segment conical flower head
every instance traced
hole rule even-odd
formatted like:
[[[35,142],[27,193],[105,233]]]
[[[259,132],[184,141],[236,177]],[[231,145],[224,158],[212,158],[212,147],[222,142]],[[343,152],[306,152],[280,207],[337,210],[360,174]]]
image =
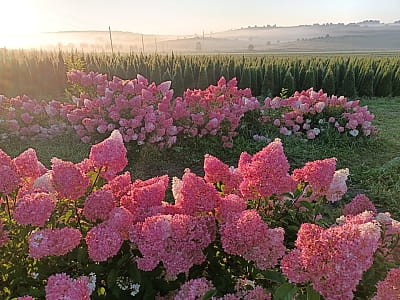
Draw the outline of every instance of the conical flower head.
[[[95,167],[104,167],[117,173],[123,170],[128,163],[126,155],[127,151],[124,145],[122,135],[118,130],[114,130],[111,134],[110,137],[99,143],[91,147],[89,158],[93,161]]]
[[[296,186],[296,182],[292,179],[288,173],[290,167],[287,159],[284,153],[282,144],[280,139],[276,139],[260,151],[252,156],[246,152],[242,153],[239,160],[239,170],[243,177],[243,181],[240,185],[240,189],[243,195],[247,199],[252,199],[270,196],[274,194],[279,195],[284,193],[293,191]]]
[[[14,189],[16,189],[18,185],[20,182],[20,178],[18,174],[17,169],[14,162],[11,159],[5,152],[0,149],[0,179],[1,177],[0,184],[0,193],[3,193],[7,194],[11,193]]]

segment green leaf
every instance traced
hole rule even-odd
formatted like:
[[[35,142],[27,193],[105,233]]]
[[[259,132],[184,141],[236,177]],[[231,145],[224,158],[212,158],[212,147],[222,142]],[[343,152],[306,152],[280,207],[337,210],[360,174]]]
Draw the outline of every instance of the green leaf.
[[[300,201],[300,203],[301,205],[309,210],[312,210],[313,208],[313,204],[309,202],[305,201]]]
[[[217,290],[208,290],[210,291],[206,292],[202,299],[203,300],[209,300],[213,297],[217,295]]]
[[[320,300],[321,298],[320,299],[320,294],[313,289],[312,287],[308,286],[306,290],[307,296],[307,300]]]
[[[284,283],[286,282],[286,278],[279,272],[275,270],[265,270],[267,271],[262,271],[261,273],[265,279],[267,279],[274,282],[280,283]]]
[[[107,286],[110,288],[114,286],[115,286],[116,281],[117,277],[118,274],[116,269],[111,269],[107,277]]]
[[[295,294],[297,293],[298,289],[295,284],[289,283],[285,283],[281,285],[276,289],[274,294],[273,297],[274,300],[291,300],[293,299]]]

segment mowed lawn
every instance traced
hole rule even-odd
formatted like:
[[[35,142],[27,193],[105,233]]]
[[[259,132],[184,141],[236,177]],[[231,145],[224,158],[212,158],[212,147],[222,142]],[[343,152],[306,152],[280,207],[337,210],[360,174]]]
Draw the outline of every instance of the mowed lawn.
[[[292,168],[299,167],[308,161],[330,157],[337,157],[337,168],[349,168],[350,174],[348,182],[349,190],[347,199],[358,193],[366,193],[381,211],[390,211],[396,219],[400,217],[400,98],[375,98],[361,100],[361,105],[368,105],[369,109],[376,117],[374,123],[380,130],[378,138],[356,138],[340,135],[325,137],[320,137],[312,141],[306,141],[293,137],[284,137],[280,136],[274,131],[249,124],[241,124],[240,135],[236,138],[233,149],[223,149],[219,141],[214,138],[181,142],[171,149],[162,151],[148,147],[128,145],[129,170],[134,178],[146,179],[154,176],[166,174],[181,177],[184,169],[188,167],[201,176],[204,153],[213,154],[228,164],[236,166],[240,153],[246,151],[253,153],[263,148],[266,144],[254,141],[251,137],[255,134],[263,134],[271,138],[280,137],[283,143],[285,151]],[[52,156],[77,163],[89,155],[90,145],[81,143],[73,134],[58,137],[52,140],[34,141],[0,141],[0,148],[13,157],[30,147],[35,149],[41,162],[50,168]]]

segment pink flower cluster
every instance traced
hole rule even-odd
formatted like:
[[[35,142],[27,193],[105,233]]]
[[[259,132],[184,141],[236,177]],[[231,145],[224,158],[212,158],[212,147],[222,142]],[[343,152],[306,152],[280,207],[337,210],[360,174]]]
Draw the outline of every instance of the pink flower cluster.
[[[366,195],[362,194],[360,194],[355,197],[354,197],[352,201],[346,205],[345,206],[343,210],[343,213],[345,216],[350,215],[356,215],[361,213],[365,211],[370,211],[376,214],[377,212],[376,208]]]
[[[375,297],[371,300],[387,300],[400,299],[400,268],[394,268],[389,271],[386,277],[383,281],[378,282],[377,287],[377,293]]]
[[[109,213],[116,205],[114,197],[111,191],[107,190],[102,190],[100,189],[90,194],[86,199],[84,205],[83,213],[86,218],[91,221],[96,221],[97,219],[104,220],[108,219]]]
[[[289,173],[290,166],[284,152],[281,140],[277,139],[253,155],[242,153],[237,168],[229,167],[212,155],[206,155],[204,163],[205,175],[203,179],[187,169],[181,179],[173,178],[172,189],[175,203],[164,202],[170,179],[167,175],[132,182],[129,172],[119,175],[127,164],[126,153],[120,130],[115,130],[108,139],[92,147],[89,158],[78,164],[53,158],[51,170],[47,171],[38,161],[34,150],[29,149],[13,160],[0,150],[0,174],[4,174],[5,181],[0,182],[3,194],[18,189],[16,206],[10,208],[17,223],[43,227],[55,208],[56,197],[72,199],[76,201],[59,201],[56,206],[66,205],[69,211],[74,206],[74,221],[82,223],[88,231],[85,238],[89,256],[96,263],[106,261],[119,253],[123,242],[128,242],[141,253],[134,258],[140,270],[151,271],[161,264],[169,277],[188,271],[195,265],[201,264],[207,259],[203,251],[218,238],[226,254],[238,255],[262,270],[275,267],[281,258],[282,271],[293,282],[310,282],[317,291],[327,299],[351,299],[354,291],[363,274],[371,265],[377,248],[391,261],[399,260],[400,247],[393,247],[393,243],[400,233],[400,223],[384,214],[375,215],[371,212],[354,215],[369,204],[359,195],[344,211],[352,213],[341,219],[341,224],[327,229],[311,224],[303,224],[299,230],[295,249],[285,256],[284,228],[272,228],[263,220],[254,203],[273,202],[274,204],[308,184],[314,193],[333,202],[339,200],[347,189],[345,181],[348,175],[347,169],[335,171],[336,162],[333,158],[306,163],[304,167]],[[78,229],[65,227],[52,229],[48,228],[34,231],[29,237],[29,255],[36,259],[54,255],[65,255],[80,244],[83,235]],[[252,290],[235,294],[225,295],[223,299],[270,299],[270,295],[260,287],[252,286]],[[191,282],[184,286],[181,292],[183,297],[200,294],[209,286],[200,280]],[[59,275],[59,286],[76,285],[76,281],[65,275]],[[0,246],[9,239],[0,222]],[[100,180],[90,189],[90,177],[94,180],[96,172],[106,180]],[[61,217],[53,227],[64,227]],[[63,296],[64,289],[57,295],[54,282],[54,297]]]
[[[256,210],[245,210],[237,215],[237,217],[230,220],[221,226],[221,231],[220,229],[222,246],[227,253],[243,256],[247,260],[254,261],[256,265],[259,269],[264,270],[274,267],[280,258],[284,255],[286,248],[283,243],[284,239],[284,230],[281,228],[270,229],[266,223],[262,219]]]
[[[85,238],[88,249],[89,256],[92,260],[97,262],[104,261],[113,256],[117,254],[121,247],[123,242],[121,235],[116,228],[111,226],[106,222],[98,225],[90,229]]]
[[[109,173],[116,174],[120,172],[125,168],[128,163],[126,155],[127,151],[123,143],[122,135],[117,131],[113,131],[109,137],[103,141],[97,144],[92,146],[90,151],[89,158],[93,163],[94,167],[101,168],[99,167],[105,168]]]
[[[221,77],[216,86],[211,85],[204,90],[188,90],[183,94],[183,98],[177,97],[173,103],[173,119],[177,120],[178,130],[183,132],[185,135],[202,137],[208,135],[215,135],[220,134],[225,147],[232,147],[232,138],[238,134],[236,130],[239,124],[241,117],[248,111],[259,108],[259,103],[257,99],[252,96],[249,88],[242,90],[237,88],[237,80],[234,78],[227,82],[224,77]]]
[[[65,122],[65,118],[68,107],[57,101],[52,101],[48,102],[44,100],[38,101],[27,96],[10,98],[0,95],[0,140],[8,140],[9,138],[14,137],[24,140],[29,139],[31,140],[39,138],[50,138],[70,130],[70,126]]]
[[[389,213],[380,213],[376,215],[375,220],[380,223],[382,229],[384,234],[381,243],[381,252],[387,260],[392,262],[396,262],[400,261],[400,221],[395,220],[391,217]]]
[[[364,222],[356,221],[354,222],[350,219],[340,226],[336,226],[326,229],[316,225],[306,223],[301,225],[296,242],[296,248],[290,252],[282,259],[281,264],[282,271],[292,282],[301,283],[310,281],[314,289],[320,293],[326,300],[353,299],[353,293],[362,277],[363,273],[370,268],[373,262],[373,255],[379,246],[380,234],[381,234],[380,227],[377,222]]]
[[[182,178],[181,186],[179,192],[180,196],[177,198],[180,200],[175,202],[176,206],[182,210],[185,214],[191,215],[195,215],[203,213],[207,213],[213,211],[217,207],[220,200],[220,196],[212,184],[208,183],[202,178],[189,171],[187,171]]]
[[[14,161],[3,151],[0,148],[0,178],[2,179],[0,182],[0,193],[8,194],[15,190],[18,186],[21,180],[16,166]]]
[[[72,279],[71,277],[64,273],[51,275],[48,279],[45,289],[46,295],[46,300],[74,299],[75,300],[90,300],[90,290],[88,286],[89,282],[88,278],[85,276],[80,277],[76,279]]]
[[[322,160],[318,160],[311,162],[307,162],[303,167],[299,169],[295,169],[292,174],[293,179],[299,182],[304,182],[308,183],[312,190],[314,195],[326,195],[333,180],[336,168],[336,158],[329,158]]]
[[[343,195],[347,192],[347,188],[346,181],[349,175],[349,169],[345,168],[346,169],[341,169],[334,172],[333,178],[326,193],[326,199],[331,202],[335,202],[341,199]]]
[[[215,289],[212,283],[202,276],[201,278],[193,279],[188,281],[181,286],[179,292],[172,298],[175,300],[199,300],[203,298],[206,293],[210,290]],[[247,286],[246,289],[238,289],[235,294],[226,294],[222,297],[213,297],[210,299],[215,300],[271,300],[271,294],[267,292],[263,287],[259,286],[251,286],[254,288],[249,290]]]
[[[55,202],[54,198],[50,194],[42,192],[35,192],[31,193],[25,194],[22,198],[18,200],[15,208],[13,214],[14,219],[20,224],[25,225],[29,224],[35,226],[43,227],[50,217],[55,207]]]
[[[213,284],[203,277],[195,279],[193,279],[186,282],[180,287],[180,289],[176,295],[175,294],[174,300],[195,300],[202,299],[203,296],[210,290],[214,289],[214,288]]]
[[[243,179],[243,180],[240,184],[240,190],[245,199],[256,199],[270,196],[274,194],[278,195],[293,191],[297,185],[295,181],[288,173],[290,167],[287,159],[284,153],[281,141],[280,139],[276,139],[260,151],[252,156],[246,152],[243,152],[240,156],[238,167]]]
[[[137,180],[131,184],[130,183],[129,189],[125,195],[121,197],[120,205],[129,211],[132,215],[134,219],[134,222],[144,221],[146,217],[165,212],[164,211],[164,206],[163,202],[168,185],[169,180],[168,175],[163,175],[165,176],[151,178],[145,181]]]
[[[29,237],[29,255],[34,258],[39,259],[43,257],[50,256],[54,255],[57,256],[63,255],[74,249],[80,243],[82,236],[78,229],[65,227],[64,228],[50,229],[44,229],[33,232]]]
[[[182,272],[188,272],[193,265],[201,264],[206,258],[202,251],[215,239],[215,222],[213,217],[201,217],[179,214],[173,215],[159,215],[146,218],[144,222],[138,223],[131,228],[130,233],[130,240],[137,245],[143,257],[137,257],[136,260],[139,269],[147,271],[153,270],[162,261],[167,273],[172,276],[176,275]]]
[[[117,77],[110,81],[106,81],[108,76],[91,72],[87,74],[80,71],[73,71],[67,76],[71,82],[86,87],[92,87],[96,95],[81,94],[79,98],[74,98],[76,105],[67,115],[68,120],[82,141],[87,142],[97,140],[115,129],[120,131],[125,142],[135,141],[140,145],[146,142],[156,144],[161,147],[170,146],[176,141],[177,128],[173,123],[170,109],[173,92],[170,88],[171,82],[164,82],[159,85],[153,83],[149,84],[148,80],[139,74],[136,79],[125,81]]]
[[[280,133],[284,135],[293,135],[302,136],[308,139],[315,139],[322,131],[329,127],[333,127],[339,132],[347,132],[352,136],[363,135],[368,136],[377,133],[377,129],[371,124],[375,116],[368,111],[366,106],[363,107],[359,106],[359,100],[349,101],[344,97],[337,97],[333,95],[329,97],[321,89],[317,92],[311,88],[301,92],[295,92],[294,95],[286,99],[282,99],[278,97],[265,99],[262,109],[266,117],[263,120],[271,121],[276,126],[280,128]],[[275,117],[275,111],[279,113]]]
[[[238,289],[235,294],[232,293],[226,294],[222,297],[216,298],[218,297],[213,297],[210,299],[215,300],[271,300],[271,294],[266,291],[263,287],[254,285],[252,290],[247,287],[244,289]],[[252,286],[255,283],[251,283]]]
[[[18,157],[14,158],[14,162],[17,169],[18,173],[21,178],[31,178],[35,179],[45,173],[46,169],[38,160],[36,152],[34,149],[29,148],[25,151],[21,153]]]
[[[212,184],[218,183],[223,184],[223,193],[226,194],[237,193],[239,190],[239,185],[243,179],[239,169],[231,167],[225,164],[217,158],[211,155],[206,154],[204,158],[204,167],[203,167],[205,174],[204,179],[208,182]]]
[[[52,166],[52,178],[53,184],[55,188],[58,193],[59,197],[64,198],[68,198],[74,200],[78,199],[79,197],[83,196],[90,184],[89,179],[78,167],[71,162],[62,160],[57,158],[51,158]]]

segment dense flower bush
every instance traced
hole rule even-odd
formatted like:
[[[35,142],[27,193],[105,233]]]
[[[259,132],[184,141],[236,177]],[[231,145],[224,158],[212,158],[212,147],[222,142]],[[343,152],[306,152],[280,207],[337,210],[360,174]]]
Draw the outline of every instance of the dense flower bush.
[[[270,123],[279,128],[279,132],[284,135],[295,135],[310,139],[316,138],[321,132],[331,129],[353,136],[363,135],[368,136],[377,134],[377,128],[372,125],[374,115],[369,112],[367,106],[361,107],[358,100],[349,101],[344,97],[328,96],[321,90],[317,92],[312,89],[295,93],[291,97],[284,99],[277,97],[273,99],[266,98],[262,107],[257,99],[252,96],[250,89],[239,89],[235,78],[228,81],[222,77],[217,83],[203,90],[186,90],[181,97],[174,97],[170,81],[159,84],[151,83],[143,76],[137,75],[137,79],[125,80],[115,77],[111,80],[107,80],[107,75],[94,72],[87,73],[75,70],[67,74],[68,81],[73,88],[69,95],[71,101],[63,103],[54,100],[49,102],[32,99],[26,96],[11,98],[0,96],[0,139],[15,137],[22,139],[50,138],[67,131],[74,131],[84,143],[94,143],[102,140],[110,134],[114,129],[118,129],[122,135],[124,142],[133,142],[139,145],[154,144],[161,148],[170,147],[179,139],[190,137],[203,137],[215,134],[220,137],[224,147],[232,147],[234,137],[238,135],[239,122],[247,111],[261,111],[260,121]],[[269,141],[267,137],[255,135],[254,139],[260,141]]]
[[[265,122],[272,122],[273,125],[279,128],[279,132],[283,135],[294,135],[303,137],[307,139],[315,139],[321,132],[332,128],[340,132],[345,132],[352,136],[362,135],[367,136],[373,135],[377,133],[377,128],[372,125],[374,115],[369,112],[367,106],[359,106],[359,100],[349,101],[343,96],[339,97],[333,95],[330,97],[320,89],[317,93],[311,88],[307,90],[299,92],[296,91],[293,96],[283,99],[278,97],[265,99],[262,109],[263,113],[261,120]]]
[[[258,108],[259,104],[256,98],[252,97],[249,89],[241,90],[237,88],[237,81],[233,79],[227,83],[223,77],[219,80],[217,86],[210,86],[204,90],[188,90],[180,97],[173,99],[173,92],[170,88],[171,82],[164,82],[159,85],[153,83],[149,84],[148,80],[142,76],[138,75],[137,79],[125,81],[115,77],[110,82],[105,75],[91,72],[87,74],[80,71],[73,71],[68,74],[68,80],[74,84],[81,85],[87,93],[82,93],[73,99],[77,107],[70,110],[67,116],[76,132],[85,143],[106,135],[114,129],[119,129],[125,142],[135,141],[140,145],[144,143],[156,144],[161,147],[169,147],[176,142],[177,135],[191,136],[220,135],[225,146],[231,146],[233,137],[237,135],[236,129],[242,116],[246,111]]]
[[[225,147],[232,147],[232,138],[238,134],[236,130],[238,128],[241,117],[248,111],[258,109],[260,105],[257,99],[252,96],[249,88],[242,90],[237,88],[237,80],[234,78],[227,82],[223,76],[218,82],[216,86],[211,85],[204,90],[188,90],[184,93],[182,98],[178,97],[173,102],[173,117],[177,122],[179,131],[187,135],[202,137],[208,135],[215,135],[219,134]]]
[[[30,140],[40,138],[51,138],[67,131],[71,130],[71,127],[65,120],[66,115],[69,107],[58,101],[53,100],[49,102],[44,100],[39,101],[28,97],[29,96],[10,98],[0,95],[0,140],[7,140],[12,137],[24,140]]]
[[[0,150],[0,233],[2,289],[0,296],[7,299],[111,299],[262,299],[293,297],[297,299],[321,299],[351,299],[356,296],[366,300],[376,295],[376,299],[388,299],[397,292],[396,278],[400,260],[400,222],[392,219],[389,213],[379,213],[365,195],[358,195],[342,210],[333,208],[332,202],[338,202],[346,192],[347,169],[336,170],[336,159],[332,158],[310,162],[291,172],[281,141],[276,139],[256,154],[241,153],[237,168],[229,167],[216,157],[206,154],[204,163],[205,177],[200,177],[187,169],[181,178],[172,178],[172,199],[168,189],[170,181],[167,175],[133,182],[129,172],[122,173],[127,164],[126,151],[121,132],[115,129],[107,139],[93,146],[88,159],[76,164],[53,157],[51,169],[47,170],[37,159],[35,151],[30,149],[13,159]],[[363,276],[370,272],[378,276]]]

